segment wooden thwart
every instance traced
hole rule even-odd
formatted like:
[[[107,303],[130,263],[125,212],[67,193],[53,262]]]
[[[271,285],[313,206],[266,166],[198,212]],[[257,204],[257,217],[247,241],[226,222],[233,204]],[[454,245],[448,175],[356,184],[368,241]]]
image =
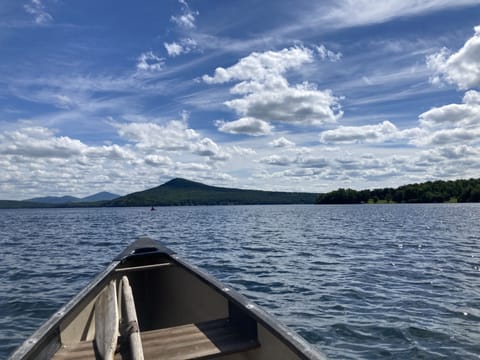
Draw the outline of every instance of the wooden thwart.
[[[166,263],[161,263],[149,265],[138,266],[122,268],[115,269],[115,272],[124,272],[141,271],[154,269],[158,268],[165,267],[173,266],[174,264],[170,262],[164,262]]]

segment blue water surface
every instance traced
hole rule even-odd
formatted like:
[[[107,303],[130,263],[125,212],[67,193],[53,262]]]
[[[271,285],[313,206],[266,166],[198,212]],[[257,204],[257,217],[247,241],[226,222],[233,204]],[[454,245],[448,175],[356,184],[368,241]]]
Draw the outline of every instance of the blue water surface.
[[[0,358],[5,358],[51,315],[81,289],[127,245],[140,235],[147,235],[163,242],[192,263],[201,267],[259,304],[333,359],[480,359],[480,204],[448,204],[400,205],[293,206],[252,206],[162,207],[153,212],[146,208],[40,209],[0,210]]]

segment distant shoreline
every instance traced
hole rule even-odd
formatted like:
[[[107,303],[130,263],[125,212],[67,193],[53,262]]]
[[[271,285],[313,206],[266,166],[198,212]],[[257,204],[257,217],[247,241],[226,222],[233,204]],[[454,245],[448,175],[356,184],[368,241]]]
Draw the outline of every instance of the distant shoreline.
[[[363,190],[359,191],[351,189],[347,189],[341,188],[334,191],[319,195],[317,200],[317,204],[339,204],[384,203],[471,203],[480,202],[480,179],[467,179],[469,180],[435,181],[431,181],[423,183],[405,185],[397,188],[382,188],[371,190]]]
[[[305,204],[332,205],[355,204],[398,204],[461,203],[473,203],[480,202],[480,179],[457,180],[447,181],[432,181],[424,183],[404,185],[397,188],[382,188],[370,190],[357,190],[341,188],[327,193],[282,192],[216,187],[180,178],[176,178],[157,187],[107,200],[84,202],[48,203],[29,201],[0,200],[0,209],[31,208],[87,208],[110,207],[141,207],[182,206],[248,205],[286,205]],[[59,201],[55,198],[51,201]]]

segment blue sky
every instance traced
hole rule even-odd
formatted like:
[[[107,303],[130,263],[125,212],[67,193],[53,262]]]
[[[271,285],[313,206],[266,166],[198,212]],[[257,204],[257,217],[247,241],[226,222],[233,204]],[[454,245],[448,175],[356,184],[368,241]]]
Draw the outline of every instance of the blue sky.
[[[385,187],[430,180],[479,177],[480,162],[480,1],[465,0],[397,1],[338,0],[334,1],[233,0],[229,1],[181,1],[2,0],[0,7],[0,199],[23,199],[43,195],[86,195],[105,190],[123,194],[156,186],[177,176],[219,186],[272,190],[324,192],[340,187],[365,188]]]

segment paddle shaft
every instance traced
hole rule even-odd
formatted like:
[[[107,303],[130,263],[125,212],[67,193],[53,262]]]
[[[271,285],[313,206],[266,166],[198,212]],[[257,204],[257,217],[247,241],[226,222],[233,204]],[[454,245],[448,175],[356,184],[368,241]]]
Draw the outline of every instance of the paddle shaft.
[[[124,305],[125,312],[125,316],[127,324],[128,331],[127,331],[130,343],[131,355],[131,360],[144,360],[144,355],[138,326],[137,317],[133,296],[132,290],[127,277],[123,275],[122,280],[122,289]]]

